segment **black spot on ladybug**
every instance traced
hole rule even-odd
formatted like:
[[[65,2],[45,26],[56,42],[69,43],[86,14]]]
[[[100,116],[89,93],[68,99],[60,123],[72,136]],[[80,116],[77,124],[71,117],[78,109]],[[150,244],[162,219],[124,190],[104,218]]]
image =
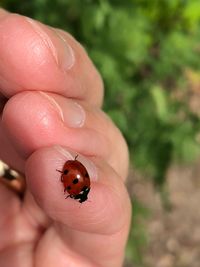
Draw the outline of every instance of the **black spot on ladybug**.
[[[73,180],[73,184],[77,184],[79,180],[76,178]]]
[[[67,186],[67,190],[70,190],[71,188],[71,186]]]
[[[65,175],[67,175],[69,171],[70,170],[65,169],[63,173]]]

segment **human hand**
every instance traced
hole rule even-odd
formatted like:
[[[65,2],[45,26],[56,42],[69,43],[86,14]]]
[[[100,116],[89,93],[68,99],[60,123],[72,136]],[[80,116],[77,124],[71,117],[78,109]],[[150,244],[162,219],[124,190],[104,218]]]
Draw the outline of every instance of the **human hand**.
[[[128,154],[126,144],[120,132],[112,122],[101,109],[103,94],[103,85],[100,77],[84,50],[76,40],[66,32],[46,26],[40,23],[19,15],[11,14],[0,8],[0,110],[2,110],[2,119],[0,123],[0,158],[15,169],[25,174],[27,185],[25,195],[23,200],[2,184],[0,184],[0,266],[5,267],[53,267],[57,266],[62,267],[117,267],[122,266],[125,246],[129,229],[131,209],[130,202],[124,183],[128,173]],[[91,180],[91,189],[88,200],[82,204],[70,198],[66,199],[63,193],[63,186],[60,180],[60,173],[55,170],[61,169],[66,161],[74,158],[78,153],[78,160],[82,162],[87,169]]]

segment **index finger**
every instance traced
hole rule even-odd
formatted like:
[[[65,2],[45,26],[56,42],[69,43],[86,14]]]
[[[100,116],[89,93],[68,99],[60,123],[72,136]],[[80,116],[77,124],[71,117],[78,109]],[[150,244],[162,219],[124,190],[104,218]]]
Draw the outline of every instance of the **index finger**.
[[[0,93],[7,97],[11,97],[19,92],[29,90],[36,90],[52,92],[68,97],[80,99],[84,100],[93,105],[101,106],[103,95],[103,85],[100,76],[82,46],[70,35],[63,31],[54,29],[34,20],[16,14],[12,14],[0,9]]]

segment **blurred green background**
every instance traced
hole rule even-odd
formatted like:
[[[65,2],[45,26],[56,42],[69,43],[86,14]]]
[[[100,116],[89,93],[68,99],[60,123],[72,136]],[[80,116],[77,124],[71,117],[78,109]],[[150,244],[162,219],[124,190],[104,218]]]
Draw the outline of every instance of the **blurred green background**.
[[[131,155],[131,161],[133,168],[149,178],[160,191],[164,191],[166,172],[172,163],[187,164],[193,162],[200,154],[200,141],[199,130],[200,126],[199,111],[191,103],[191,98],[196,94],[200,94],[200,59],[200,0],[194,0],[102,0],[23,0],[19,1],[11,0],[1,0],[1,6],[11,11],[26,15],[51,25],[68,31],[75,36],[77,40],[83,44],[103,77],[105,85],[105,98],[104,109],[114,120],[125,136],[129,146]],[[148,210],[135,200],[134,211],[134,226],[131,231],[127,254],[127,261],[142,266],[142,254],[141,249],[146,243],[145,229],[138,223],[137,216],[148,216]]]

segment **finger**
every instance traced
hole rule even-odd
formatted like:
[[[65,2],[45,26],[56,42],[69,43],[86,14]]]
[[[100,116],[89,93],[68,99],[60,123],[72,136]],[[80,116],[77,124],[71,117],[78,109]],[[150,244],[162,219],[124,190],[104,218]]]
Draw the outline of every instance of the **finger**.
[[[89,201],[84,202],[80,208],[80,203],[72,199],[65,199],[63,192],[63,185],[61,182],[60,173],[55,170],[62,170],[64,163],[70,159],[74,159],[75,156],[63,147],[57,146],[53,146],[55,147],[43,148],[33,153],[28,160],[26,167],[27,185],[38,203],[51,218],[72,228],[80,231],[103,234],[107,234],[115,232],[122,228],[129,217],[130,205],[127,193],[121,180],[107,164],[99,160],[96,160],[95,165],[90,161],[78,154],[79,161],[81,161],[87,169],[92,182],[90,195],[89,196]]]
[[[83,99],[94,105],[102,105],[103,87],[101,78],[84,50],[70,35],[58,30],[53,29],[41,23],[35,21],[26,17],[15,14],[6,13],[1,10],[0,13],[1,18],[0,23],[0,90],[3,95],[9,97],[21,91],[28,90],[38,90],[54,92],[65,96],[79,99]]]
[[[38,148],[54,144],[59,144],[67,146],[86,155],[93,155],[102,157],[123,177],[127,177],[128,163],[128,152],[126,144],[120,132],[112,122],[99,108],[91,107],[83,102],[76,102],[54,94],[47,94],[35,92],[24,92],[17,95],[8,101],[3,112],[3,124],[10,139],[18,151],[25,157],[29,155]]]
[[[44,243],[40,244],[40,254],[39,261],[44,259],[44,254],[47,263],[48,260],[55,261],[55,258],[46,253],[44,249],[48,243],[52,240],[52,233],[54,237],[53,240],[59,244],[59,254],[65,253],[65,257],[70,257],[70,264],[76,262],[76,254],[89,258],[92,262],[97,263],[101,266],[120,266],[122,260],[130,222],[130,202],[125,187],[121,180],[113,170],[104,161],[96,160],[90,161],[78,154],[78,159],[82,162],[87,169],[91,179],[91,190],[89,194],[89,200],[81,204],[73,199],[65,199],[63,192],[63,186],[60,180],[60,173],[55,171],[62,168],[67,159],[74,159],[74,154],[63,147],[51,147],[41,149],[33,154],[28,160],[26,167],[27,182],[30,189],[38,204],[46,213],[51,218],[55,221],[55,229],[47,232],[45,238]],[[105,249],[105,239],[108,246]],[[51,252],[56,250],[50,247]],[[94,266],[89,264],[85,266]]]
[[[71,101],[66,99],[66,108],[68,108],[68,114],[66,123],[62,123],[65,119],[61,113],[61,109],[54,103],[49,100],[43,93],[29,92],[23,92],[13,97],[7,102],[2,117],[3,127],[12,142],[21,154],[25,158],[36,149],[45,145],[49,145],[64,142],[65,145],[69,144],[74,148],[79,148],[81,152],[89,146],[89,153],[94,154],[97,142],[101,138],[98,134],[86,129],[81,128],[77,129],[78,126],[82,124],[82,118],[77,118],[83,116],[84,121],[84,115],[82,115],[83,111],[79,105],[75,104]],[[75,120],[78,120],[77,127],[65,127],[69,122],[69,126],[72,124],[73,116],[76,116]],[[90,146],[84,144],[86,140],[90,140]]]
[[[33,257],[32,255],[35,249],[33,243],[29,242],[22,242],[14,246],[13,244],[8,247],[0,252],[0,266],[7,267],[13,266],[18,267],[29,267],[33,266]]]
[[[0,159],[6,163],[12,168],[22,173],[24,173],[24,171],[25,161],[15,149],[11,143],[3,128],[2,123],[0,120],[0,148],[1,146],[0,153]]]
[[[20,200],[15,193],[11,190],[4,184],[0,181],[0,204],[1,202],[0,209],[0,215],[1,213],[0,220],[0,237],[1,235],[0,242],[0,250],[6,246],[10,245],[13,241],[13,237],[12,234],[7,234],[11,232],[12,227],[12,223],[13,223],[11,219],[12,218],[19,212],[20,208]],[[7,230],[6,232],[5,230],[5,226]]]

